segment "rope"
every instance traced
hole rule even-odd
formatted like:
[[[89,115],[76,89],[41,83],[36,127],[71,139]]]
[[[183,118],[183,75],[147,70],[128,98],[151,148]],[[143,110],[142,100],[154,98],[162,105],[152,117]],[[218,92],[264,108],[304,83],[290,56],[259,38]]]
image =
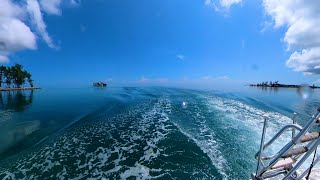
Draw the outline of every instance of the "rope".
[[[317,148],[315,150],[312,162],[309,168],[309,171],[306,177],[306,180],[309,180],[309,177],[311,173],[311,171],[314,165],[314,162],[317,151],[318,145]]]

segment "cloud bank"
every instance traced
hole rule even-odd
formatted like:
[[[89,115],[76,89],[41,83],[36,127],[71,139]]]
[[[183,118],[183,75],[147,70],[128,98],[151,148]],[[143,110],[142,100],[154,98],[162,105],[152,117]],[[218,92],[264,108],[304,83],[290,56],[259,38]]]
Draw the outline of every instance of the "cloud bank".
[[[287,61],[286,65],[296,71],[305,73],[306,74],[320,74],[320,1],[286,0],[263,0],[263,4],[266,14],[271,17],[275,28],[285,27],[286,31],[283,40],[288,46],[288,51],[293,52]]]
[[[20,2],[15,1],[11,0],[1,0],[0,3],[0,63],[5,63],[9,62],[9,58],[10,54],[23,50],[33,50],[37,48],[37,41],[40,37],[50,48],[57,48],[52,39],[47,31],[46,25],[43,19],[43,13],[50,15],[61,15],[61,4],[63,0],[28,0]],[[80,1],[70,0],[71,5]]]
[[[1,0],[0,3],[0,62],[5,63],[9,61],[8,55],[13,52],[19,51],[25,49],[36,49],[36,37],[29,27],[21,20],[24,20],[26,15],[24,7],[18,4],[14,4],[9,0]]]

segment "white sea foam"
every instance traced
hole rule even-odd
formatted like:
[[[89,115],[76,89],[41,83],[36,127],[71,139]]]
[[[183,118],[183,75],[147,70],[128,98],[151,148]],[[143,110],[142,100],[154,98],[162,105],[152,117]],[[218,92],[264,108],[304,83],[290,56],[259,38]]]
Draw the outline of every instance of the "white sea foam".
[[[223,179],[228,179],[228,174],[224,171],[229,168],[226,161],[221,152],[219,149],[219,144],[212,135],[206,136],[210,138],[203,138],[204,136],[200,135],[205,132],[209,132],[213,134],[213,132],[209,130],[204,130],[203,127],[200,127],[200,132],[203,131],[199,135],[189,132],[186,130],[181,128],[181,126],[176,123],[173,124],[179,129],[179,131],[196,143],[199,148],[206,154],[207,154],[211,161],[213,166],[215,166],[218,170],[220,174],[225,178]]]
[[[3,179],[16,179],[15,176],[15,174],[7,171],[8,172],[4,172],[4,176]]]
[[[269,140],[285,125],[292,123],[292,119],[286,116],[276,112],[265,111],[260,109],[255,108],[242,102],[234,100],[217,97],[208,97],[207,95],[208,104],[211,108],[216,109],[223,112],[229,117],[233,119],[234,121],[238,121],[242,123],[242,125],[246,126],[256,133],[256,138],[250,138],[251,141],[255,141],[256,145],[260,144],[260,138],[262,131],[262,129],[264,118],[267,118],[268,123],[267,128],[266,139],[265,143]],[[291,140],[291,131],[287,131],[282,135],[280,136],[278,140],[273,143],[273,145],[268,148],[268,153],[273,154],[277,152],[287,143]],[[303,169],[307,169],[310,165],[312,160],[313,154],[305,161],[301,167]],[[320,164],[316,164],[315,168],[320,168]],[[245,141],[249,139],[245,139]],[[258,151],[258,149],[255,150]]]
[[[134,177],[136,177],[136,179],[149,179],[151,178],[149,174],[149,170],[150,171],[148,167],[142,165],[136,162],[134,167],[131,167],[124,172],[120,174],[120,178],[122,179],[126,179],[133,176]]]
[[[183,116],[175,122],[172,122],[179,130],[182,133],[194,142],[210,159],[212,164],[218,171],[224,179],[228,179],[229,177],[227,173],[229,169],[228,163],[220,149],[222,148],[220,146],[222,143],[216,136],[214,131],[209,127],[206,121],[209,117],[206,116],[206,109],[201,108],[198,106],[203,104],[196,99],[189,99],[187,108],[182,107],[183,111]],[[186,100],[184,98],[183,102]],[[215,177],[210,177],[211,179]]]
[[[214,131],[207,121],[213,120],[211,116],[214,114],[219,118],[214,120],[218,127],[215,129],[224,128],[227,133],[228,128],[237,129],[241,126],[248,131],[255,133],[257,138],[251,138],[241,134],[236,137],[239,141],[243,141],[242,144],[246,144],[250,141],[254,142],[257,147],[260,142],[260,138],[264,117],[268,118],[268,128],[266,140],[268,140],[284,125],[291,122],[290,118],[279,113],[275,112],[270,112],[255,108],[242,102],[230,99],[213,96],[210,96],[202,94],[198,96],[203,100],[190,103],[190,108],[193,108],[190,113],[189,118],[193,118],[193,126],[183,126],[183,122],[175,123],[175,125],[181,132],[194,141],[201,150],[208,155],[212,163],[219,171],[223,175],[224,179],[229,179],[229,173],[231,173],[235,162],[228,162],[224,156],[227,156],[222,152],[226,152],[221,148],[225,147],[224,144],[233,142],[222,142],[216,135]],[[268,152],[275,153],[290,139],[290,132],[285,132],[284,135],[279,138],[269,150]],[[201,107],[200,109],[197,103],[203,103],[206,108]],[[207,116],[208,111],[211,115]]]
[[[167,124],[168,119],[168,113],[170,113],[170,101],[166,98],[161,98],[156,102],[148,102],[116,116],[107,121],[101,120],[91,123],[85,123],[63,133],[50,143],[31,154],[21,159],[14,165],[16,170],[6,171],[5,177],[13,177],[17,174],[23,174],[24,178],[32,178],[26,175],[33,171],[39,172],[31,177],[41,179],[43,173],[60,170],[54,176],[60,179],[64,179],[67,177],[71,179],[92,178],[100,179],[110,177],[119,177],[123,178],[130,177],[134,177],[138,179],[149,179],[153,177],[148,173],[153,172],[157,172],[155,177],[160,177],[168,172],[161,173],[162,169],[151,169],[146,165],[157,158],[164,149],[158,147],[158,143],[164,139],[170,130],[170,125]],[[130,156],[134,157],[143,150],[143,155],[137,157],[134,166],[127,165],[126,161]],[[71,171],[69,163],[73,163],[76,168]],[[100,143],[102,144],[94,149],[92,147]],[[0,177],[4,174],[0,172]],[[145,146],[141,147],[142,143]]]
[[[272,138],[275,133],[279,131],[280,128],[287,124],[293,121],[288,117],[279,113],[275,112],[266,111],[253,107],[242,102],[230,99],[213,96],[206,96],[207,104],[210,110],[216,110],[221,111],[223,115],[228,117],[234,121],[239,123],[243,126],[249,127],[248,128],[257,134],[257,137],[261,136],[264,118],[268,118],[268,124],[266,136],[266,141]],[[285,132],[270,148],[273,153],[278,151],[284,144],[282,144],[286,142],[290,139],[289,132]],[[260,143],[260,138],[254,138],[250,141],[255,141],[256,145]],[[233,124],[231,123],[231,125],[239,126],[235,123]]]

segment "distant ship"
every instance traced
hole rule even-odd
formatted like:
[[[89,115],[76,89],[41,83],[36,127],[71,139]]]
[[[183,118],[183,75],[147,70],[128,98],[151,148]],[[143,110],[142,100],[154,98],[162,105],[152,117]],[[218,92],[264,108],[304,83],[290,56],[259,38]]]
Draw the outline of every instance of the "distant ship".
[[[106,83],[102,82],[97,82],[92,84],[94,85],[92,86],[99,87],[105,87],[108,85]]]

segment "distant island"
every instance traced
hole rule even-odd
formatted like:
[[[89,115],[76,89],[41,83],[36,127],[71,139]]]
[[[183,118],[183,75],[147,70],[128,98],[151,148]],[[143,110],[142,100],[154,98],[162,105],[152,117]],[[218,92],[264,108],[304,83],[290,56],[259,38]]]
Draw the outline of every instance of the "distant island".
[[[102,82],[97,82],[92,84],[94,85],[92,86],[99,87],[105,87],[108,85],[106,83]]]
[[[305,85],[292,85],[284,84],[280,84],[279,81],[271,82],[273,81],[269,81],[264,82],[256,84],[249,84],[249,86],[262,87],[278,88],[296,88],[305,87]],[[312,86],[308,86],[313,89],[320,88],[319,86],[315,86],[314,83]]]
[[[16,65],[9,67],[4,66],[0,66],[0,91],[7,91],[22,90],[26,90],[41,89],[38,87],[34,87],[33,80],[31,77],[31,75],[28,71],[24,70],[23,71],[23,66],[20,64],[16,64]],[[23,84],[24,86],[27,81],[30,86],[31,87],[23,87]],[[3,87],[4,84],[7,87]]]

